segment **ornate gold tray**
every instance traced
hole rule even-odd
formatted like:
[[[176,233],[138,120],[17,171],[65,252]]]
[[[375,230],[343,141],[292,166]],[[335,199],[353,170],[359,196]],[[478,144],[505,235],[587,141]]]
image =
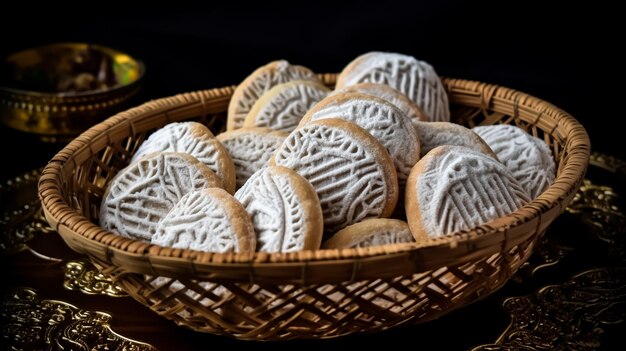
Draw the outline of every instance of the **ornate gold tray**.
[[[271,345],[277,349],[309,348],[326,349],[366,344],[370,347],[386,347],[391,340],[399,344],[419,339],[420,345],[436,345],[441,349],[497,350],[523,349],[532,350],[585,350],[608,349],[623,344],[621,331],[626,317],[626,207],[624,203],[626,172],[626,162],[595,152],[591,157],[587,177],[567,211],[554,222],[531,258],[505,287],[488,298],[429,323],[404,327],[369,335],[326,340],[290,341]],[[2,344],[15,349],[47,349],[49,345],[69,349],[168,350],[172,349],[203,350],[208,347],[262,348],[268,344],[255,344],[190,331],[156,316],[132,299],[92,266],[66,247],[55,231],[44,222],[36,195],[39,171],[35,170],[2,183],[0,187],[2,206],[0,256],[5,268],[2,277],[5,286],[0,303]],[[450,329],[455,331],[454,338],[449,337]],[[473,327],[480,320],[480,328]]]

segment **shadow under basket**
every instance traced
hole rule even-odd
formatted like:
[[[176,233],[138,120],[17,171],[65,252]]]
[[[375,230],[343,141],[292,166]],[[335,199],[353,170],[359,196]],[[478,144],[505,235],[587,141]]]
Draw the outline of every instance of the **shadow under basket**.
[[[162,247],[121,237],[98,226],[98,213],[103,194],[113,176],[127,164],[140,144],[150,133],[171,122],[193,120],[203,122],[216,134],[225,129],[227,108],[234,87],[217,88],[156,100],[118,114],[84,132],[55,156],[44,170],[39,183],[39,192],[46,218],[73,250],[87,255],[92,262],[131,296],[157,313],[193,330],[251,340],[273,340],[303,338],[328,338],[360,332],[380,331],[399,325],[429,321],[486,296],[501,287],[529,257],[539,238],[573,198],[586,170],[590,149],[589,139],[583,127],[567,113],[544,101],[510,89],[473,81],[443,79],[450,98],[453,121],[469,127],[502,123],[515,125],[543,140],[552,150],[557,166],[557,176],[553,184],[536,199],[515,212],[470,230],[421,244],[389,245],[369,248],[307,251],[291,253],[218,254]],[[330,88],[334,85],[337,74],[324,74],[319,76]]]

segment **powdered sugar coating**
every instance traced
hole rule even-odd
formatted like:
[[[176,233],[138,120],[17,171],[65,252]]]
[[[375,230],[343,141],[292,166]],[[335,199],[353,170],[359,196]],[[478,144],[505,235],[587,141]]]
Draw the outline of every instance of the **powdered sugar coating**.
[[[489,126],[481,126],[473,128],[473,131],[483,138],[486,143],[490,146],[502,163],[504,163],[533,199],[540,195],[543,191],[547,189],[554,180],[556,172],[556,167],[551,150],[548,147],[541,139],[536,138],[517,127],[512,125],[493,125]]]
[[[180,122],[178,123],[171,123],[166,125],[152,134],[148,139],[143,142],[134,155],[131,162],[136,160],[148,154],[158,152],[180,152],[187,153],[196,158],[210,168],[222,181],[224,187],[229,193],[234,193],[235,187],[235,171],[233,163],[227,151],[206,126],[196,122]]]
[[[294,130],[276,151],[271,162],[294,170],[309,181],[318,195],[324,216],[324,227],[326,231],[333,232],[366,218],[390,216],[397,201],[398,189],[395,169],[389,155],[375,139],[361,128],[349,122],[338,119],[324,119],[311,122]]]
[[[331,95],[336,95],[346,93],[358,93],[370,95],[384,100],[391,103],[412,120],[428,121],[428,117],[419,107],[404,94],[388,85],[376,83],[358,83],[360,84],[350,85],[333,91]]]
[[[116,232],[125,237],[146,240],[150,240],[156,231],[157,224],[183,196],[192,191],[210,187],[221,187],[221,181],[208,167],[186,153],[166,153],[149,154],[126,167],[113,178],[104,195],[100,210],[100,225],[105,229]]]
[[[255,173],[236,193],[235,197],[247,211],[251,218],[257,237],[257,251],[264,252],[288,252],[319,249],[321,241],[323,229],[322,223],[323,219],[320,203],[314,190],[308,181],[291,169],[278,166],[267,166]]]
[[[439,146],[448,145],[464,146],[477,151],[482,152],[497,159],[496,155],[480,136],[470,129],[460,125],[448,122],[422,122],[414,119],[412,122],[419,136],[421,146],[420,150],[421,158],[431,150]]]
[[[410,243],[415,241],[407,223],[401,220],[384,218],[376,218],[374,219],[368,219],[351,225],[334,234],[333,237],[324,243],[323,248],[328,249],[351,248],[360,248],[384,245],[393,244]]]
[[[399,186],[402,190],[406,180],[414,164],[420,159],[420,144],[417,134],[409,118],[391,103],[373,96],[357,93],[346,93],[338,95],[330,96],[315,106],[302,118],[301,125],[312,121],[330,118],[340,118],[354,123],[368,132],[378,140],[386,149],[392,158],[397,172]]]
[[[235,169],[236,185],[238,189],[248,180],[251,175],[266,165],[274,152],[282,143],[288,134],[286,132],[274,131],[268,128],[242,128],[237,130],[219,134],[217,138],[228,151],[234,163]]]
[[[219,188],[209,188],[187,193],[158,224],[155,235],[150,239],[153,244],[169,247],[221,253],[230,252],[254,252],[256,240],[250,219],[243,208],[230,194]]]
[[[439,77],[432,66],[424,61],[420,61],[410,56],[395,53],[371,52],[358,57],[345,67],[337,79],[337,89],[360,83],[367,82],[386,84],[404,94],[421,108],[428,117],[428,121],[450,121],[450,115],[447,94]]]
[[[407,216],[412,233],[418,241],[472,228],[515,211],[529,201],[529,196],[510,171],[498,161],[482,153],[461,146],[440,146],[429,153],[416,165],[408,180],[406,198]]]
[[[244,127],[268,127],[275,130],[290,132],[297,127],[301,119],[309,109],[326,96],[330,90],[320,83],[313,81],[309,81],[297,80],[277,85],[264,94],[252,107],[244,122]]]
[[[284,60],[270,62],[270,63],[257,69],[240,84],[235,90],[229,104],[228,111],[227,130],[231,131],[242,127],[245,119],[250,110],[254,104],[262,95],[273,87],[279,84],[294,80],[310,80],[317,81],[315,74],[308,68],[301,66],[292,65],[288,62]]]

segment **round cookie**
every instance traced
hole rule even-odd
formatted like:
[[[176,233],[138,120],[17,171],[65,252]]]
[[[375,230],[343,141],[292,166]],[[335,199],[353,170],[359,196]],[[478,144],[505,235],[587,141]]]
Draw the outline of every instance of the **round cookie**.
[[[324,119],[311,122],[294,130],[276,151],[269,163],[291,168],[309,181],[315,190],[320,201],[324,217],[324,228],[326,232],[334,232],[346,226],[366,218],[387,217],[392,213],[398,199],[398,190],[397,177],[394,165],[389,155],[381,144],[367,132],[353,123],[338,119]]]
[[[231,131],[242,127],[245,119],[253,105],[262,95],[273,87],[279,84],[294,80],[305,80],[318,81],[313,71],[303,66],[292,65],[288,62],[284,60],[277,60],[269,63],[257,69],[240,84],[236,87],[229,104],[228,111],[227,130]]]
[[[333,91],[331,95],[335,95],[345,93],[360,93],[374,96],[389,102],[396,106],[400,110],[408,117],[412,120],[428,121],[428,117],[419,106],[418,106],[405,95],[399,91],[385,84],[373,83],[361,83],[353,85],[347,86],[337,90]]]
[[[147,139],[143,142],[133,156],[132,162],[148,154],[156,152],[180,152],[187,153],[196,158],[210,168],[222,181],[225,190],[232,194],[235,190],[235,168],[232,160],[228,152],[205,125],[195,122],[177,122],[168,124],[155,132]]]
[[[152,244],[168,247],[220,253],[231,252],[255,252],[256,238],[250,217],[240,203],[231,195],[222,189],[218,188],[206,188],[191,192],[182,197],[179,201],[159,223],[155,234],[151,239]]]
[[[493,125],[491,126],[480,126],[473,129],[492,149],[500,160],[512,173],[533,199],[540,195],[543,191],[547,189],[554,180],[556,173],[556,167],[552,153],[549,147],[542,140],[532,136],[516,126],[510,125]]]
[[[250,176],[260,169],[265,166],[276,149],[281,145],[288,133],[280,131],[275,131],[269,128],[242,128],[237,130],[221,133],[216,137],[228,151],[234,163],[236,183],[237,188],[243,186]]]
[[[327,87],[316,81],[311,81],[297,80],[277,85],[264,94],[252,107],[244,122],[244,127],[268,127],[275,130],[281,130],[286,132],[290,132],[297,127],[301,119],[311,107],[323,99],[330,91]]]
[[[431,150],[439,146],[448,145],[464,146],[483,153],[497,159],[497,156],[482,138],[472,130],[458,124],[447,122],[422,122],[414,119],[412,122],[419,136],[420,144],[420,156],[423,157]]]
[[[383,245],[415,242],[407,223],[401,220],[384,218],[376,218],[374,219],[368,219],[351,225],[337,232],[327,241],[321,246],[324,249],[359,248]]]
[[[428,121],[450,121],[450,115],[447,94],[439,77],[433,67],[424,61],[420,61],[410,56],[395,53],[371,52],[358,57],[346,66],[338,77],[336,87],[341,88],[359,83],[368,82],[386,84],[399,91],[405,95],[419,106],[428,117]]]
[[[160,220],[166,216],[172,207],[186,194],[192,191],[210,187],[222,187],[222,182],[207,166],[189,154],[164,152],[149,154],[134,162],[119,172],[111,181],[103,197],[100,210],[100,225],[105,229],[116,232],[122,236],[135,239],[148,240],[153,236]]]
[[[247,211],[251,218],[257,238],[257,251],[264,252],[288,252],[319,249],[321,243],[323,231],[323,218],[319,200],[315,191],[308,181],[291,169],[279,166],[268,166],[256,172],[236,193],[235,197]]]
[[[528,195],[510,171],[498,161],[482,153],[464,147],[447,145],[435,148],[416,164],[407,181],[405,200],[407,219],[413,235],[418,242],[463,230],[467,230],[513,212],[529,201]]]
[[[301,120],[301,125],[317,120],[329,118],[340,118],[354,123],[368,132],[378,140],[386,149],[393,160],[397,173],[400,190],[404,189],[404,184],[414,164],[420,159],[420,144],[417,134],[409,118],[391,103],[373,96],[359,93],[346,93],[328,97],[313,107]]]

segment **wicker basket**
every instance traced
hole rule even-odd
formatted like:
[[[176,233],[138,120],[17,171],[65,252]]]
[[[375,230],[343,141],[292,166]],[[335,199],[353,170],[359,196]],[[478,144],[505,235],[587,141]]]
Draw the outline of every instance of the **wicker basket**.
[[[418,245],[392,245],[361,249],[323,250],[281,254],[217,254],[161,247],[144,242],[127,239],[107,231],[97,225],[100,202],[105,189],[113,176],[126,165],[138,146],[149,133],[170,122],[185,120],[202,121],[216,133],[225,128],[225,112],[234,87],[229,87],[184,94],[152,101],[114,116],[83,133],[55,156],[44,170],[39,183],[39,192],[46,218],[73,250],[88,255],[92,262],[113,279],[131,296],[160,315],[197,331],[226,335],[242,339],[267,340],[334,337],[353,333],[378,331],[402,324],[429,321],[490,294],[502,286],[528,258],[539,237],[572,199],[582,179],[588,163],[590,144],[584,128],[568,114],[544,101],[510,89],[473,81],[445,79],[455,122],[469,126],[501,123],[514,124],[545,141],[553,151],[558,169],[556,180],[541,196],[514,213],[490,222],[472,230]],[[325,74],[319,76],[329,87],[335,83],[336,74]]]

